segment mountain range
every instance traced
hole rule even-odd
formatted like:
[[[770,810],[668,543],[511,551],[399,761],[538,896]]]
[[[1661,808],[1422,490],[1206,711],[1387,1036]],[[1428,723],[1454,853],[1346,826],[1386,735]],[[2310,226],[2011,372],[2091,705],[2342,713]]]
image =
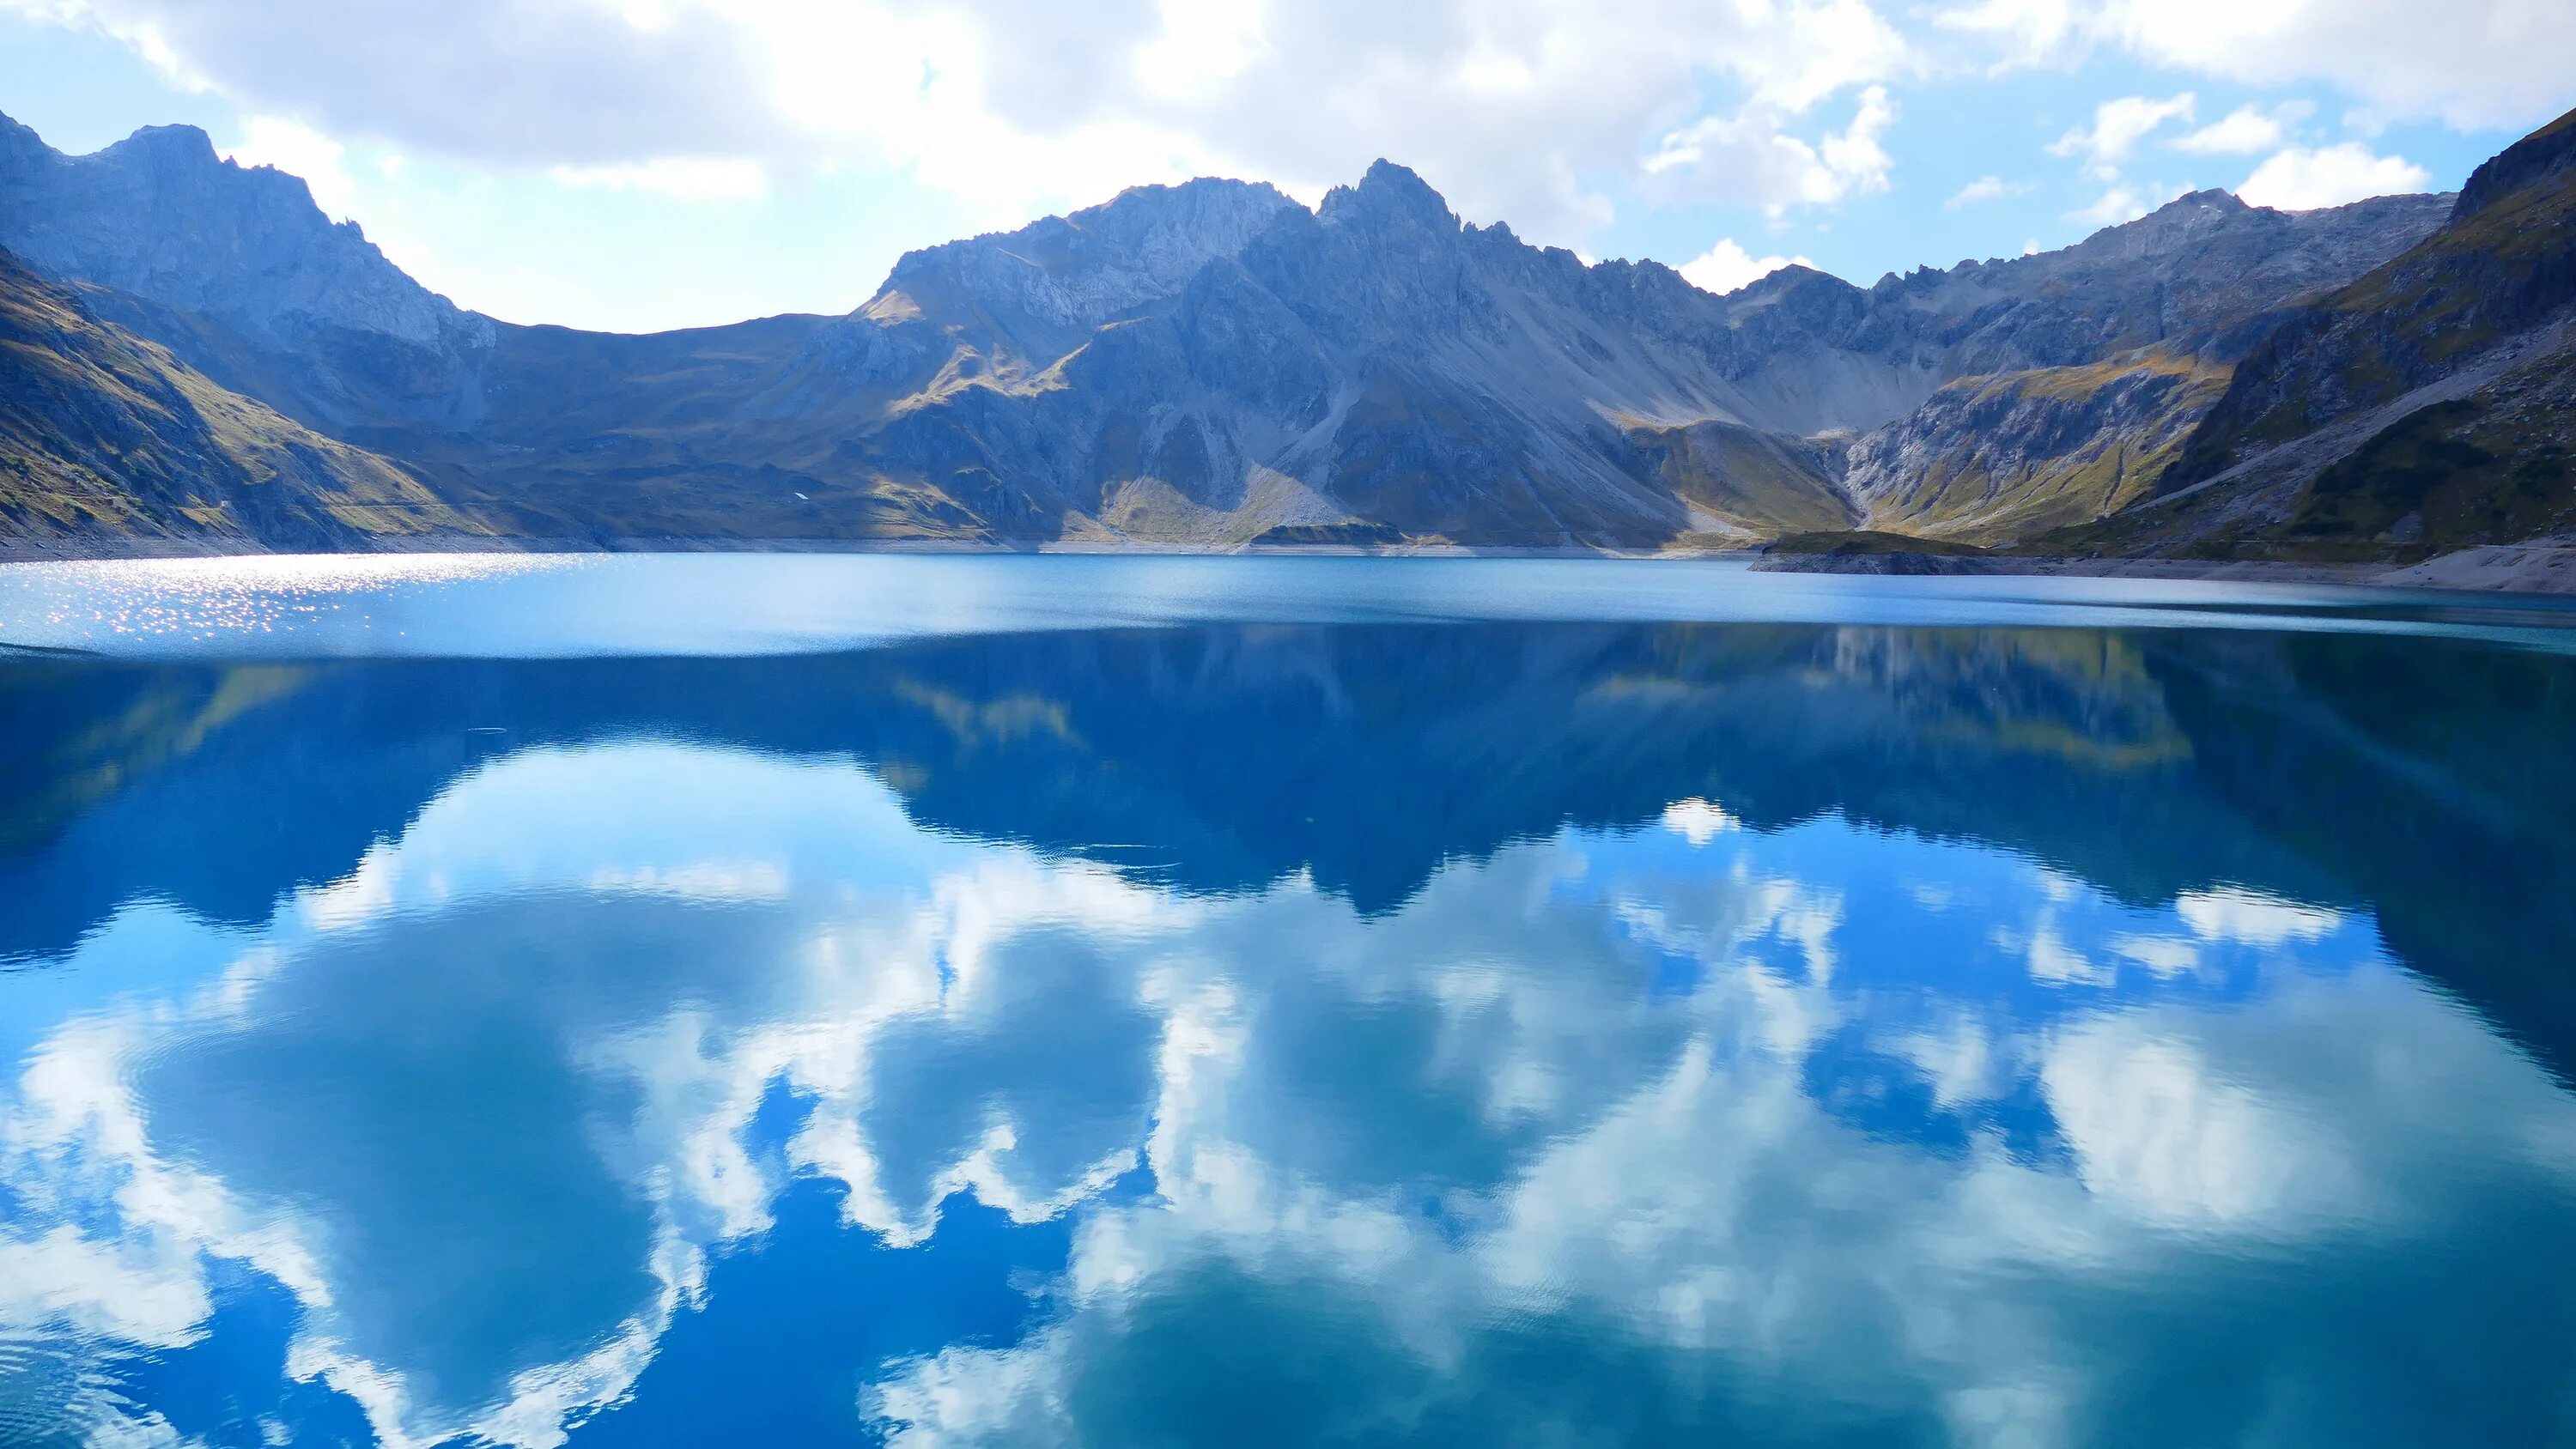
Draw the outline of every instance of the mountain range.
[[[2284,213],[2204,190],[2063,250],[1889,276],[1866,288],[1796,265],[1721,297],[1652,262],[1594,262],[1459,219],[1412,171],[1383,161],[1311,210],[1269,186],[1217,179],[1137,189],[1072,215],[909,253],[859,309],[641,336],[513,325],[458,308],[397,269],[352,223],[329,221],[297,177],[225,161],[195,128],[151,127],[92,155],[68,156],[0,117],[0,534],[69,548],[142,537],[238,548],[357,548],[480,535],[558,545],[934,540],[973,544],[1594,546],[1641,550],[1904,534],[1927,548],[2407,561],[2461,546],[2549,536],[2575,526],[2576,116],[2541,129],[2480,168],[2462,191]]]

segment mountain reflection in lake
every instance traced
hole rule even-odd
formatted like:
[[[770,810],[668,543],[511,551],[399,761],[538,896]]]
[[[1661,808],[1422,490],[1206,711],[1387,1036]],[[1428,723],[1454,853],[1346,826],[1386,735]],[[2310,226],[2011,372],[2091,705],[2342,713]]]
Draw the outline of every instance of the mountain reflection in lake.
[[[2445,639],[2229,631],[1491,623],[1196,627],[938,639],[815,658],[213,664],[0,660],[0,1442],[1011,1443],[2539,1443],[2576,1433],[2576,660]]]

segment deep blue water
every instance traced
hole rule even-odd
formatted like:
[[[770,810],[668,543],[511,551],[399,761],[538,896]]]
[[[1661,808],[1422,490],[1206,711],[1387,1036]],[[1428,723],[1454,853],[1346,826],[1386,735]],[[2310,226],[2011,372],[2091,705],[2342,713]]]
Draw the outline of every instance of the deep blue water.
[[[2576,1442],[2576,637],[2567,611],[2413,595],[2211,584],[1801,578],[1686,565],[1478,561],[691,557],[9,566],[1,576],[0,755],[0,1444],[2387,1444]]]

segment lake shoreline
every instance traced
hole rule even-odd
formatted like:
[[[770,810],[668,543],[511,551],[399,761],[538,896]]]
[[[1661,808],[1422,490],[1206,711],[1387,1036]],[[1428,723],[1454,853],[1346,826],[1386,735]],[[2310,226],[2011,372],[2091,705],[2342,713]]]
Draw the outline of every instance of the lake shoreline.
[[[935,555],[1073,554],[1142,557],[1264,556],[1738,561],[1758,572],[1923,576],[2089,577],[2365,585],[2473,592],[2576,595],[2576,540],[2474,546],[2411,565],[2137,557],[2108,558],[1890,553],[1777,554],[1763,549],[1619,549],[1578,546],[1360,545],[1351,544],[1207,545],[1074,541],[1015,544],[923,539],[800,539],[748,540],[658,537],[606,541],[443,534],[373,540],[366,549],[324,550],[273,549],[227,538],[99,537],[0,540],[0,563],[109,561],[310,555],[743,553]]]

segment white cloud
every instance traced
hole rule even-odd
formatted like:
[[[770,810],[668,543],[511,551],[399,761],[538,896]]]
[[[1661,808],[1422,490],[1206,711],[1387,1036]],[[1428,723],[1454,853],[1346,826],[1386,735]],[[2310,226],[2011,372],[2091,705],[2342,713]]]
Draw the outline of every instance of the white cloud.
[[[2063,52],[2079,35],[2079,16],[2072,0],[1984,0],[1934,12],[1935,27],[1977,36],[2000,51],[1995,64],[1999,68],[2046,63]]]
[[[610,165],[554,167],[550,174],[562,184],[577,187],[650,192],[686,201],[731,201],[755,199],[768,192],[767,170],[757,162],[737,159],[701,159],[661,158],[645,162]]]
[[[1730,237],[1718,241],[1710,250],[1678,268],[1684,278],[1704,290],[1721,295],[1735,291],[1789,265],[1814,265],[1808,258],[1773,255],[1756,258]],[[1695,844],[1704,841],[1699,815],[1675,816],[1685,806],[1679,805],[1667,809],[1664,823],[1693,836]]]
[[[2341,925],[2341,916],[2332,910],[2296,904],[2244,889],[2227,887],[2204,891],[2182,893],[2175,902],[2176,914],[2205,940],[2229,940],[2265,946],[2276,946],[2291,940],[2315,941],[2324,937]]]
[[[244,123],[242,141],[222,153],[243,166],[268,166],[303,179],[320,209],[336,218],[348,217],[356,197],[356,186],[344,168],[345,146],[307,127],[272,116],[253,116]]]
[[[2262,989],[2221,1003],[2157,988],[2072,1015],[1996,995],[1929,945],[1853,932],[1856,985],[1833,986],[1843,893],[1756,870],[1669,872],[1669,848],[1619,832],[1572,832],[1445,863],[1396,909],[1365,914],[1298,874],[1241,894],[1197,895],[922,827],[862,769],[697,745],[637,743],[523,751],[462,777],[410,820],[368,877],[281,903],[243,980],[161,1001],[142,989],[65,1023],[0,1088],[0,1176],[21,1204],[84,1212],[97,1228],[0,1235],[0,1334],[68,1324],[161,1344],[220,1334],[205,1264],[241,1259],[296,1298],[288,1372],[356,1396],[382,1436],[557,1445],[590,1408],[627,1394],[675,1321],[727,1293],[708,1256],[765,1228],[788,1174],[841,1181],[848,1224],[898,1251],[923,1240],[952,1194],[1064,1227],[1070,1249],[1029,1332],[1007,1349],[928,1345],[855,1405],[921,1443],[1101,1440],[1072,1416],[1152,1387],[1164,1361],[1122,1334],[1241,1311],[1226,1266],[1259,1274],[1269,1336],[1356,1345],[1375,1361],[1348,1385],[1349,1423],[1423,1423],[1425,1404],[1549,1424],[1561,1400],[1492,1391],[1492,1333],[1571,1350],[1566,1384],[1758,1370],[1768,1427],[1825,1438],[1848,1403],[1939,1404],[1981,1442],[2054,1442],[2122,1414],[2146,1441],[2187,1442],[2191,1421],[2145,1420],[2123,1373],[2152,1335],[2257,1344],[2287,1366],[2248,1390],[2286,1440],[2314,1439],[2336,1415],[2337,1307],[2385,1283],[2426,1342],[2490,1318],[2497,1300],[2404,1274],[2355,1279],[2428,1243],[2484,1246],[2494,1201],[2558,1202],[2576,1179],[2576,1108],[2535,1063],[2358,937],[2262,965]],[[2101,928],[2162,928],[2108,945],[2129,960],[2182,962],[2191,937],[2324,939],[2334,914],[2240,889],[2186,894],[2166,921],[2050,871],[2011,883],[2047,921],[2027,942],[2044,978],[2097,979]],[[1982,1127],[1951,1147],[1853,1118],[1879,1061],[1910,1063],[1944,1110],[2052,1123],[2064,1152],[2036,1161]],[[391,1040],[417,1065],[472,1071],[498,1109],[429,1113],[437,1153],[394,1152],[425,1119],[367,1052]],[[237,950],[242,932],[172,914],[153,930],[84,936],[71,970],[110,981],[187,931]],[[549,942],[548,970],[401,971],[478,938]],[[323,893],[400,907],[402,931],[307,934]],[[425,1300],[406,1260],[348,1250],[359,1229],[466,1266]],[[1922,842],[1908,849],[1933,886],[1988,876],[1986,847]],[[1848,853],[1746,830],[1727,840],[1758,866],[1843,861]],[[539,1259],[599,1292],[530,1305],[501,1270]],[[753,1125],[779,1086],[807,1113],[773,1169]],[[2238,1266],[2289,1241],[2319,1270],[2247,1286]],[[493,1164],[493,1191],[454,1193],[453,1161]],[[1149,1165],[1154,1193],[1102,1195],[1113,1172]],[[1803,979],[1754,946],[1803,947]],[[210,1073],[226,1104],[189,1125]],[[1685,826],[1721,812],[1696,796],[1675,806]],[[674,884],[727,910],[656,902]],[[483,1136],[561,1150],[489,1153]],[[615,1232],[619,1202],[650,1232]]]
[[[2576,50],[2576,9],[2557,0],[2456,0],[2431,16],[2418,0],[2341,0],[2337,3],[2250,3],[2246,0],[1975,0],[1934,12],[1935,29],[1974,38],[1991,49],[1996,66],[2074,66],[2097,46],[2109,46],[2176,70],[2264,87],[2322,81],[2360,99],[2383,119],[2438,119],[2460,128],[2527,128],[2562,112],[2576,96],[2564,58]]]
[[[530,5],[511,0],[468,0],[432,7],[373,0],[0,0],[0,5],[39,20],[79,25],[123,41],[184,89],[217,93],[254,114],[277,114],[334,137],[381,136],[464,158],[511,161],[596,162],[743,143],[760,134],[773,118],[744,30],[681,5],[665,7],[652,24],[593,5]]]
[[[894,0],[676,0],[608,5],[466,0],[432,9],[382,0],[0,0],[1,7],[113,34],[153,60],[174,81],[345,142],[375,140],[408,153],[706,196],[742,194],[749,173],[667,169],[733,162],[766,167],[848,164],[895,169],[999,222],[1102,198],[1123,186],[1206,173],[1261,177],[1311,200],[1382,155],[1414,165],[1472,219],[1507,218],[1537,239],[1573,243],[1607,219],[1610,204],[1587,178],[1635,173],[1641,137],[1673,136],[1711,163],[1707,181],[1772,209],[1829,201],[1886,185],[1884,82],[1912,66],[1909,45],[1870,0],[1778,0],[1710,5],[1663,0],[1605,10],[1574,0],[1431,0],[1418,5],[1113,0],[1077,7],[1018,0],[926,7]],[[1856,94],[1867,98],[1851,128],[1818,139],[1808,117],[1821,105]]]
[[[2249,103],[2234,110],[2220,120],[2170,142],[2173,149],[2198,154],[2251,155],[2283,145],[2289,134],[2289,126],[2313,113],[2313,106],[2303,102],[2293,102],[2267,109]]]
[[[2139,96],[2120,97],[2098,105],[2091,126],[2070,129],[2047,149],[2051,155],[2083,158],[2086,175],[2105,181],[2113,180],[2138,142],[2170,122],[2192,120],[2196,104],[2195,94],[2185,92],[2161,101]]]
[[[2429,171],[2401,157],[2376,155],[2360,142],[2348,142],[2321,148],[2288,147],[2266,159],[2237,190],[2248,203],[2285,210],[2304,210],[2336,206],[2376,196],[2421,192],[2430,189]]]
[[[1138,83],[1155,94],[1182,100],[1202,100],[1255,63],[1263,47],[1261,35],[1262,5],[1256,0],[1161,0],[1162,34],[1136,48],[1132,65]]]
[[[1944,202],[1944,209],[1954,211],[1971,204],[2023,195],[2035,189],[2036,183],[2028,181],[2005,182],[2000,176],[1989,174],[1967,184]]]
[[[1892,164],[1881,140],[1894,119],[1895,108],[1883,86],[1864,89],[1848,127],[1811,144],[1783,130],[1778,119],[1753,108],[1734,116],[1712,116],[1668,134],[1643,166],[1661,194],[1760,207],[1768,216],[1779,217],[1794,207],[1830,205],[1851,196],[1886,191]]]
[[[2097,228],[2115,225],[2138,219],[2146,214],[2149,209],[2137,187],[2121,184],[2112,186],[2090,205],[2067,213],[2066,219],[2087,224]]]
[[[2134,1018],[2114,1018],[2086,1024],[2049,1045],[2044,1074],[2053,1108],[2088,1191],[2114,1210],[2168,1225],[2233,1224],[2252,1237],[2276,1230],[2285,1206],[2301,1197],[2357,1197],[2349,1169],[2292,1115],[2208,1063],[2192,1042],[2148,1034]]]
[[[2093,32],[2157,63],[2256,85],[2322,80],[2396,116],[2437,118],[2461,128],[2527,126],[2561,112],[2576,95],[2566,57],[2576,53],[2576,8],[2555,0],[2452,0],[2432,14],[2417,0],[2341,0],[2334,4],[2267,4],[2233,0],[2111,0],[2096,7],[2089,21]]]
[[[1742,822],[1720,806],[1700,797],[1689,797],[1667,806],[1660,818],[1665,828],[1685,837],[1693,846],[1703,846],[1718,835],[1742,829]],[[1731,240],[1724,240],[1708,254],[1690,265],[1696,268],[1729,251],[1736,261],[1728,265],[1761,268],[1749,281],[1789,263],[1775,256],[1758,263],[1747,257],[1743,249]],[[1744,282],[1727,287],[1715,287],[1693,275],[1687,266],[1682,274],[1707,290],[1730,291]]]
[[[2199,947],[2195,942],[2172,936],[2132,933],[2115,936],[2108,944],[2115,954],[2138,962],[2161,978],[2174,978],[2197,970],[2200,965]]]

